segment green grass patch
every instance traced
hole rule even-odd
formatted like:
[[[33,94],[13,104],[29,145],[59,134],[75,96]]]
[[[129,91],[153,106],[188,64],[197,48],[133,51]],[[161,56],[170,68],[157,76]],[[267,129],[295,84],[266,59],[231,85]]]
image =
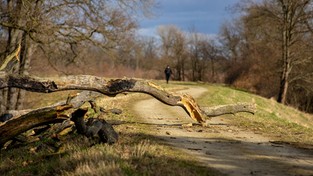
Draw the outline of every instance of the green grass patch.
[[[236,115],[228,118],[233,124],[245,129],[254,131],[258,133],[261,133],[270,137],[274,140],[278,140],[283,142],[295,144],[295,145],[304,147],[308,145],[313,145],[313,116],[299,111],[291,107],[286,106],[278,103],[274,100],[268,99],[240,90],[238,90],[223,86],[219,85],[206,85],[202,87],[208,88],[208,92],[197,101],[203,106],[212,106],[226,104],[230,104],[238,102],[245,102],[256,103],[257,111],[254,115],[249,114],[245,113],[239,113]]]

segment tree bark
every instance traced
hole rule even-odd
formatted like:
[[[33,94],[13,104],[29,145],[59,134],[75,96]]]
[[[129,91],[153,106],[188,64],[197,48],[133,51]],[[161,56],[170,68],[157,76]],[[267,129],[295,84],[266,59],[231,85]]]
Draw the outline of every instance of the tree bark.
[[[227,114],[234,114],[240,112],[245,112],[254,114],[256,109],[255,104],[247,103],[239,103],[235,104],[223,105],[212,107],[201,107],[201,108],[208,117],[213,117],[222,115]]]
[[[108,80],[104,78],[95,76],[85,75],[68,76],[56,78],[38,78],[25,76],[15,75],[9,75],[5,73],[0,74],[0,89],[8,87],[13,87],[23,89],[29,91],[47,93],[59,91],[70,90],[86,90],[95,91],[101,93],[105,95],[114,96],[120,93],[127,92],[139,92],[148,94],[154,97],[160,101],[168,105],[175,106],[179,106],[185,109],[191,117],[195,120],[199,122],[204,122],[203,114],[199,108],[196,103],[189,103],[191,102],[195,102],[191,96],[174,95],[165,91],[165,90],[152,83],[148,81],[132,79],[112,79]]]
[[[9,30],[9,34],[7,42],[7,52],[10,52],[16,48],[16,46],[19,46],[19,50],[22,52],[25,48],[25,45],[22,44],[22,40],[25,32],[21,31],[21,30],[10,27],[8,30]],[[18,95],[18,89],[12,88],[10,87],[6,90],[4,90],[4,94],[6,94],[5,96],[7,97],[5,101],[0,102],[4,104],[6,112],[8,110],[14,110],[16,106]],[[19,26],[23,22],[21,18],[21,14],[23,13],[23,3],[21,2],[12,2],[14,1],[10,2],[8,6],[10,11],[14,13],[14,15],[10,17],[13,22],[13,24]],[[13,73],[19,73],[19,67],[15,67],[11,69]],[[19,60],[20,54],[16,55],[17,59]]]
[[[46,124],[53,123],[57,122],[59,120],[63,121],[62,116],[59,112],[61,111],[59,110],[65,110],[71,108],[71,106],[67,105],[61,105],[63,106],[58,106],[46,108],[42,108],[28,113],[17,118],[10,119],[10,120],[0,125],[0,148],[9,140],[21,133],[22,133],[32,128]]]
[[[6,142],[16,136],[30,129],[47,124],[54,123],[59,123],[65,120],[70,118],[71,114],[80,107],[86,102],[93,99],[100,94],[88,91],[82,91],[79,95],[74,97],[66,102],[61,102],[51,106],[46,107],[33,110],[11,111],[13,118],[3,123],[0,123],[0,148]]]

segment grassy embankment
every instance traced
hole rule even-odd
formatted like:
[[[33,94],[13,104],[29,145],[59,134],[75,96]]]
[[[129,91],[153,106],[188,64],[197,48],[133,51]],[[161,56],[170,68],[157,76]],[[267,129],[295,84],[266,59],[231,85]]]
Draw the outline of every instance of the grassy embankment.
[[[299,111],[294,108],[282,105],[271,99],[267,99],[256,95],[251,94],[245,91],[237,90],[227,87],[215,85],[208,86],[204,86],[208,88],[208,93],[200,99],[198,100],[199,104],[210,106],[222,104],[241,102],[255,102],[257,106],[257,111],[254,115],[245,113],[241,113],[234,116],[230,118],[231,122],[241,128],[254,131],[260,133],[269,137],[277,141],[294,145],[300,147],[307,147],[312,148],[313,142],[313,115],[307,114]]]

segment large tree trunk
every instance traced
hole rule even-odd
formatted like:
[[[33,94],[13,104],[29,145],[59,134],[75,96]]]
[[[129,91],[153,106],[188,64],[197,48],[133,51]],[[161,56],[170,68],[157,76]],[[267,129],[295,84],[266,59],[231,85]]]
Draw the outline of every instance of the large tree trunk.
[[[2,106],[1,112],[4,112],[8,110],[15,109],[18,95],[18,90],[15,88],[7,88],[6,90],[2,90],[2,94],[4,98],[3,98],[1,102],[1,108]],[[22,43],[21,42],[23,37],[23,31],[13,28],[8,28],[8,36],[7,40],[6,53],[10,53],[11,52],[15,49],[17,45]],[[21,19],[22,9],[22,2],[20,1],[14,2],[16,1],[9,1],[7,2],[8,6],[8,11],[10,12],[10,16],[9,17],[13,24],[17,26],[20,26],[22,22]],[[19,68],[13,68],[12,72],[17,73],[19,72]]]
[[[277,101],[283,104],[287,104],[287,95],[290,81],[289,78],[290,74],[292,70],[292,58],[291,53],[291,49],[292,45],[295,43],[295,39],[296,33],[295,35],[296,28],[294,18],[297,10],[301,5],[299,7],[295,6],[294,7],[292,2],[285,2],[281,1],[283,15],[282,38],[282,70],[280,83],[280,87]]]
[[[11,87],[4,89],[0,90],[0,94],[2,95],[2,100],[0,97],[0,108],[1,106],[0,112],[4,112],[11,109],[15,109],[15,104],[17,95],[16,92],[16,88],[9,88]],[[9,53],[6,55],[9,56],[9,55],[21,41],[21,31],[11,29],[9,33],[9,35],[7,45],[7,51],[5,52]],[[18,73],[18,68],[14,67],[16,68],[11,68],[10,72],[17,73]],[[4,60],[5,62],[5,59]]]
[[[21,53],[19,69],[19,75],[29,75],[29,69],[31,60],[31,56],[32,56],[36,46],[31,40],[29,37],[26,32],[24,32],[23,37],[23,42],[21,46],[24,50],[22,50],[23,52]],[[25,95],[25,90],[21,89],[18,89],[17,92],[16,103],[14,109],[19,110],[19,109],[23,109],[23,103]]]
[[[287,14],[285,14],[286,16],[285,21],[285,25],[284,29],[282,33],[283,42],[282,43],[282,63],[283,61],[282,70],[280,83],[280,87],[277,101],[284,104],[286,103],[287,93],[289,81],[288,79],[289,73],[290,59],[289,48],[288,44],[290,39],[289,39],[287,23]]]
[[[18,58],[20,62],[15,69],[14,67],[12,71],[14,73],[23,75],[23,74],[27,75],[28,70],[30,61],[30,57],[32,53],[31,40],[29,36],[29,31],[19,27],[27,25],[24,18],[25,13],[30,16],[34,13],[38,13],[38,9],[32,9],[28,8],[29,4],[25,5],[22,1],[11,1],[7,0],[7,6],[8,16],[10,25],[7,25],[6,27],[8,31],[8,36],[6,44],[6,53],[10,53],[15,49],[17,45],[21,45],[21,53]],[[24,95],[24,91],[19,89],[13,88],[9,88],[0,91],[2,97],[0,104],[0,112],[4,112],[10,110],[17,109],[21,109],[22,101]]]
[[[2,73],[0,76],[0,90],[7,87],[11,87],[20,88],[29,91],[46,93],[59,91],[70,90],[89,90],[99,92],[106,95],[113,96],[123,92],[140,92],[152,95],[154,97],[164,103],[173,106],[182,106],[186,111],[186,103],[195,100],[188,100],[193,98],[191,97],[186,97],[169,93],[160,87],[148,81],[139,80],[133,79],[108,79],[100,77],[85,75],[68,76],[55,78],[38,78],[25,76],[13,75]],[[198,106],[194,106],[192,111],[188,112],[192,118],[200,122],[204,122],[204,118],[202,116],[202,112]]]

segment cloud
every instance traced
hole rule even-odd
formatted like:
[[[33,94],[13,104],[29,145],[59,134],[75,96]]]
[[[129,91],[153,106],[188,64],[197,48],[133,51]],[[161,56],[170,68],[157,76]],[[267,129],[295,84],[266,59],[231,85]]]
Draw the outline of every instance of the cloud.
[[[167,25],[161,25],[152,27],[144,28],[139,28],[136,32],[138,35],[146,37],[153,37],[157,39],[160,39],[157,32],[158,28],[166,26]],[[218,40],[218,34],[212,33],[203,33],[196,31],[193,32],[189,30],[180,29],[187,37],[188,39],[188,35],[190,37],[191,35],[196,33],[200,39],[207,40],[214,40],[214,41]]]
[[[157,27],[148,27],[146,28],[140,28],[135,32],[138,34],[142,36],[153,37],[158,38],[157,32],[155,31],[157,31]]]

